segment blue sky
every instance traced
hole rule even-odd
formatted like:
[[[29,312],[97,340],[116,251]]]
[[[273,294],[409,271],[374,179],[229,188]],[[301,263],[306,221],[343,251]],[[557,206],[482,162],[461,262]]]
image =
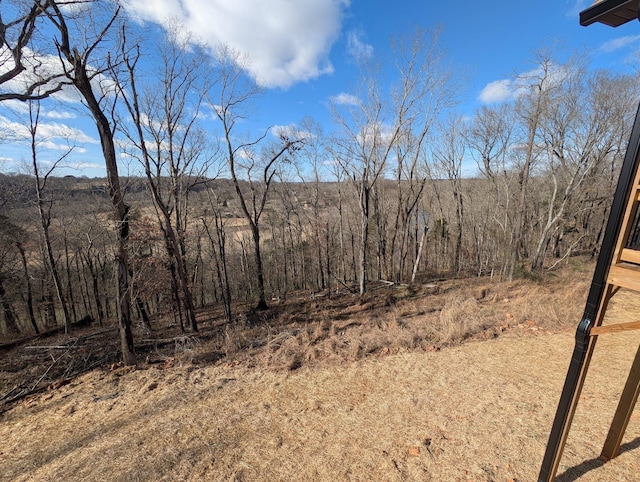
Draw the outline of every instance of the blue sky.
[[[506,85],[519,74],[532,69],[533,52],[545,44],[561,43],[569,54],[573,50],[589,55],[591,67],[615,70],[636,70],[640,56],[640,24],[631,22],[616,29],[599,24],[581,28],[577,15],[590,4],[581,0],[538,0],[534,2],[459,0],[455,2],[438,2],[419,0],[396,2],[373,0],[165,0],[126,0],[129,14],[137,19],[141,28],[150,23],[165,23],[177,18],[200,39],[212,46],[223,42],[245,52],[251,61],[251,75],[262,80],[266,87],[264,94],[255,104],[256,126],[292,125],[309,115],[322,123],[329,120],[327,105],[330,97],[349,93],[358,73],[353,55],[388,56],[390,37],[410,33],[417,28],[441,28],[441,44],[453,69],[466,81],[459,110],[468,115],[484,103],[499,101],[497,87]],[[76,148],[67,162],[68,168],[58,173],[92,177],[104,175],[96,131],[74,99],[63,99],[55,108],[45,107],[42,124],[49,134],[50,155],[55,155],[57,143],[62,143],[63,133],[72,134]],[[0,104],[0,127],[4,133],[0,138],[0,172],[20,172],[26,152],[19,140],[22,134],[15,123],[16,117],[6,105]]]

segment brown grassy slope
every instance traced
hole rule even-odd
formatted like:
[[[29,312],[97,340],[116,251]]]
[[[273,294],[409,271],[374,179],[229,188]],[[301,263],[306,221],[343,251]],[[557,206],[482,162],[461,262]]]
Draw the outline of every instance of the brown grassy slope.
[[[351,361],[339,351],[329,358],[313,357],[312,348],[300,349],[303,365],[294,371],[286,369],[281,358],[272,358],[282,349],[268,350],[269,345],[217,365],[193,366],[184,357],[204,356],[204,345],[194,348],[195,354],[178,353],[178,366],[167,369],[97,371],[81,376],[68,385],[24,401],[4,414],[0,424],[0,480],[422,480],[535,481],[573,346],[573,330],[554,330],[531,317],[532,313],[561,316],[562,309],[581,311],[585,294],[567,296],[561,287],[572,285],[565,278],[551,288],[522,282],[507,287],[512,296],[485,303],[463,296],[463,291],[447,294],[442,324],[476,316],[488,323],[487,308],[512,325],[498,337],[433,351],[413,347],[385,357],[378,351]],[[640,468],[640,421],[636,411],[627,432],[621,456],[603,467],[593,460],[599,453],[632,358],[640,340],[640,331],[601,337],[560,468],[560,481],[635,481]],[[638,297],[619,292],[612,304],[610,322],[638,313]],[[404,320],[428,315],[422,306],[414,312],[395,313]],[[286,339],[310,340],[305,330]],[[358,330],[367,324],[358,316]],[[347,327],[341,336],[351,336]],[[414,298],[411,303],[427,303]]]
[[[511,330],[533,333],[542,330],[574,325],[582,305],[571,300],[582,299],[588,283],[578,275],[585,265],[578,264],[573,268],[549,276],[543,284],[520,280],[513,283],[493,283],[485,278],[443,280],[411,286],[370,283],[367,295],[361,298],[344,289],[339,293],[291,293],[284,299],[273,302],[271,309],[263,312],[244,311],[242,306],[233,307],[238,319],[231,324],[225,324],[221,307],[204,308],[198,313],[200,333],[181,333],[178,325],[169,317],[152,321],[153,333],[148,333],[139,326],[136,335],[137,351],[143,368],[154,362],[205,364],[216,363],[237,363],[279,370],[294,370],[304,367],[316,367],[353,362],[360,359],[414,351],[433,351],[474,339],[489,339]],[[93,327],[74,328],[69,335],[58,333],[7,345],[0,345],[0,412],[10,402],[51,386],[59,386],[80,373],[96,367],[106,367],[118,361],[118,332],[115,326]]]

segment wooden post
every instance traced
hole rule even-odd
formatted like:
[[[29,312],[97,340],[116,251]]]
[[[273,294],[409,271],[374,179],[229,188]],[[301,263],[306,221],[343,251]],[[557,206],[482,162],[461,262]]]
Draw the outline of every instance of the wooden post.
[[[640,347],[639,347],[634,360],[631,370],[624,388],[616,411],[608,434],[602,450],[600,458],[605,461],[610,460],[618,455],[619,449],[625,432],[638,398],[640,390]]]

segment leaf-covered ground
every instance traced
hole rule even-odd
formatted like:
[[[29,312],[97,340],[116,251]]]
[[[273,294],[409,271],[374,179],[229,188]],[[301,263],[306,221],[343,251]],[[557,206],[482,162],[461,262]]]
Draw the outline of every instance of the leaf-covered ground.
[[[36,393],[7,406],[0,419],[0,480],[84,481],[233,480],[333,481],[337,480],[530,481],[536,479],[573,347],[573,327],[583,306],[588,282],[572,287],[564,279],[547,285],[519,282],[511,285],[469,286],[444,293],[406,296],[406,304],[399,299],[362,309],[359,301],[334,307],[353,314],[316,321],[313,330],[282,308],[279,314],[287,320],[261,342],[242,346],[241,340],[259,339],[262,332],[226,332],[227,353],[216,337],[164,352],[163,363],[141,364],[139,368],[103,367],[73,378],[69,383]],[[620,456],[603,466],[597,459],[632,360],[640,341],[640,331],[600,337],[559,471],[559,481],[633,481],[640,472],[640,413],[636,410],[628,427]],[[637,295],[621,292],[614,297],[607,322],[632,319],[640,306]],[[449,323],[483,327],[467,337],[444,333]],[[393,345],[409,329],[424,341]],[[536,313],[562,317],[563,309],[570,322],[536,319]],[[443,326],[429,330],[412,325],[435,323],[436,315]],[[354,349],[358,337],[376,350]],[[482,318],[482,323],[461,320],[458,316]],[[12,358],[25,352],[25,346],[10,352]],[[349,341],[341,349],[339,338]],[[317,307],[327,315],[329,307]],[[532,292],[540,307],[531,301]],[[148,356],[161,357],[157,350]]]

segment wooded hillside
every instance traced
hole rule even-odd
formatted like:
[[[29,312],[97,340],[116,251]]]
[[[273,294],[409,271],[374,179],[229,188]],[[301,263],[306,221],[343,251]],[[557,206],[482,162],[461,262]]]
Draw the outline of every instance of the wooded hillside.
[[[81,13],[51,0],[12,3],[1,21],[8,68],[0,77],[0,101],[19,102],[15,120],[28,132],[29,157],[24,159],[24,174],[0,175],[0,295],[3,336],[13,338],[61,325],[68,332],[74,323],[118,321],[124,362],[136,362],[132,325],[137,322],[152,332],[157,317],[172,317],[183,331],[198,332],[197,309],[211,305],[222,306],[226,322],[232,323],[250,307],[262,310],[297,289],[323,296],[344,290],[364,295],[372,281],[407,285],[436,278],[475,275],[497,280],[535,276],[577,254],[595,255],[598,250],[638,99],[637,76],[590,70],[583,58],[541,48],[532,58],[533,69],[520,79],[511,101],[483,107],[470,117],[456,110],[461,89],[458,75],[450,69],[439,46],[437,32],[419,32],[393,41],[395,77],[380,78],[374,62],[361,64],[361,79],[351,96],[331,98],[331,122],[323,125],[312,119],[251,133],[241,129],[260,97],[261,87],[246,73],[243,57],[225,47],[211,55],[194,41],[185,42],[177,30],[159,43],[145,42],[115,2],[89,2]],[[104,180],[59,176],[74,145],[52,159],[41,120],[50,108],[60,108],[60,94],[73,95],[98,134],[106,174]],[[215,121],[215,129],[202,122],[205,116]]]

